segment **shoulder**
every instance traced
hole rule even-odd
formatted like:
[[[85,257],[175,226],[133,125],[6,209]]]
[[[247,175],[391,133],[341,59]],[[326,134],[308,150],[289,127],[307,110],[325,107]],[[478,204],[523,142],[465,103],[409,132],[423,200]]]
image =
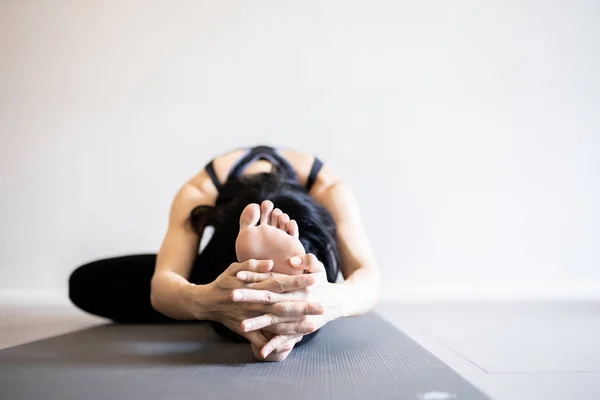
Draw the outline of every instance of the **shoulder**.
[[[294,168],[302,185],[306,185],[311,170],[317,156],[312,154],[287,149],[280,151],[280,154],[286,158]],[[333,169],[329,167],[325,161],[323,161],[323,165],[310,192],[311,195],[315,196],[329,187],[338,183],[340,179]]]
[[[212,159],[213,167],[217,177],[220,182],[224,182],[225,181],[230,170],[237,160],[244,155],[247,149],[237,149],[221,155],[217,156]],[[205,168],[204,167],[195,175],[182,187],[182,191],[192,196],[196,194],[194,188],[198,191],[215,194],[215,200],[218,192]],[[192,187],[185,188],[186,185]]]
[[[225,181],[230,171],[233,167],[236,162],[245,155],[248,150],[247,148],[241,148],[226,153],[218,156],[213,159],[213,166],[218,179],[221,183]]]
[[[181,186],[175,196],[172,203],[170,217],[171,223],[176,225],[185,224],[189,221],[189,217],[193,209],[201,205],[214,206],[218,193],[211,181],[207,173],[203,170]]]

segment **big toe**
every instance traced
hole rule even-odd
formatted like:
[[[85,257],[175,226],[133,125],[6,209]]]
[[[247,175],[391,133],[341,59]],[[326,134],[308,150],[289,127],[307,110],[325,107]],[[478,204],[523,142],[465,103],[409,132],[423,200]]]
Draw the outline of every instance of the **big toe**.
[[[253,203],[246,206],[243,211],[240,217],[240,229],[244,229],[252,226],[256,226],[258,224],[261,214],[261,207],[257,204]]]

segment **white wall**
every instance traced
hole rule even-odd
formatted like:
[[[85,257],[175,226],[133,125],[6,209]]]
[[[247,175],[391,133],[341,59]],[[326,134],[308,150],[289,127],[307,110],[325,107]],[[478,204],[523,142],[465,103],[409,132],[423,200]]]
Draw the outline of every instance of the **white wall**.
[[[266,143],[316,152],[355,186],[385,279],[387,297],[499,295],[587,295],[600,293],[600,73],[600,6],[595,1],[393,1],[141,1],[30,1],[0,1],[0,163],[2,191],[0,214],[0,289],[9,294],[48,291],[65,293],[67,275],[77,265],[97,258],[137,252],[156,252],[164,234],[170,202],[178,187],[211,157],[239,145]]]

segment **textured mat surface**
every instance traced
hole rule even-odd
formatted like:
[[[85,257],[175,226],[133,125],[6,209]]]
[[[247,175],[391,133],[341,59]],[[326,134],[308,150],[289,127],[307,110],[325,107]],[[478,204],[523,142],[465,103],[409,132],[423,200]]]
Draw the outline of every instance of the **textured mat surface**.
[[[313,341],[293,351],[286,361],[278,363],[255,363],[248,344],[236,344],[222,340],[205,324],[159,325],[105,325],[11,348],[0,351],[0,399],[46,399],[51,400],[94,399],[268,399],[354,399],[477,400],[488,398],[426,350],[376,315],[369,314],[358,318],[339,320],[325,326]]]

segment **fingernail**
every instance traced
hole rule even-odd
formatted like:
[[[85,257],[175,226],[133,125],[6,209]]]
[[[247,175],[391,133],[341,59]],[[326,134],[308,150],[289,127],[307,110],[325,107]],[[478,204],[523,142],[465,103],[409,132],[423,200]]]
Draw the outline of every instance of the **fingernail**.
[[[297,256],[291,258],[290,261],[292,265],[301,265],[302,263],[302,258]]]
[[[233,300],[241,300],[243,297],[242,293],[237,291],[234,291],[233,294]]]
[[[246,280],[248,277],[247,273],[242,272],[238,274],[238,278],[241,280]]]
[[[323,310],[322,306],[314,306],[313,308],[313,312],[317,314],[319,314],[323,312]]]
[[[247,332],[248,331],[252,329],[252,323],[250,322],[245,322],[244,324],[244,328]]]
[[[263,357],[265,357],[266,358],[271,352],[272,351],[270,347],[265,347],[263,350]]]

